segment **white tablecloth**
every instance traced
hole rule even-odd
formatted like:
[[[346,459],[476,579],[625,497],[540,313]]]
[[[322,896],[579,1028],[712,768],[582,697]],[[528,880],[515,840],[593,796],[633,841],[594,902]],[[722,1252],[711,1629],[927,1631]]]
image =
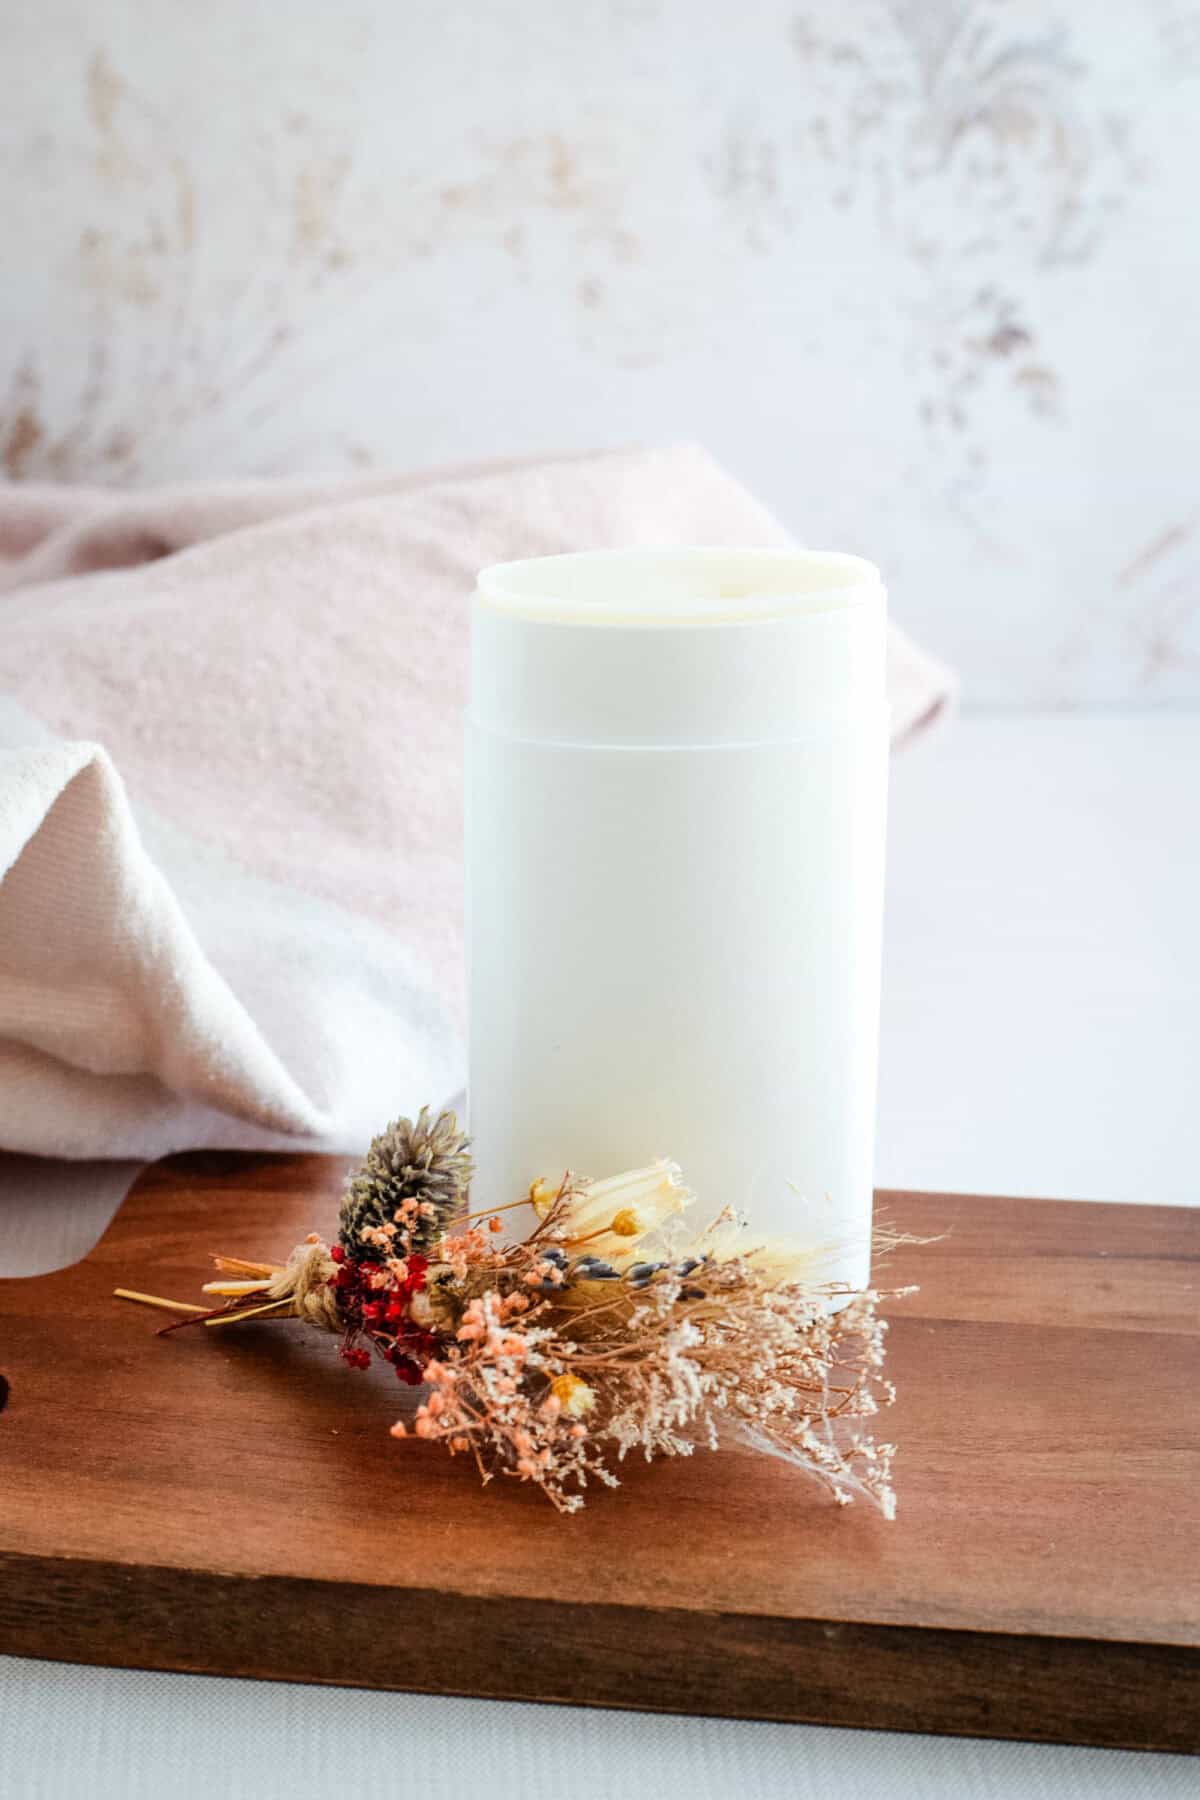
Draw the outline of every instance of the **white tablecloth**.
[[[966,719],[898,761],[894,772],[880,1106],[880,1184],[1194,1205],[1200,1186],[1195,1084],[1200,1062],[1199,716]],[[597,1800],[648,1793],[691,1800],[874,1800],[883,1795],[956,1800],[1149,1800],[1198,1792],[1200,1768],[1183,1758],[605,1713],[79,1668],[0,1658],[0,1792],[6,1800],[287,1797],[327,1800],[337,1783],[456,1800],[478,1788],[493,1800]],[[33,1273],[83,1254],[114,1210],[131,1176],[127,1164],[62,1170],[16,1158],[0,1166],[0,1273]]]

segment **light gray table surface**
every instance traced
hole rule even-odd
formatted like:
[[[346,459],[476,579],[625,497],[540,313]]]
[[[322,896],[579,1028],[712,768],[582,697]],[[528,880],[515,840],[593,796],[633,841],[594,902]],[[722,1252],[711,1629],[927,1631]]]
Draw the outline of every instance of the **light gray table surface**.
[[[1200,716],[965,718],[898,760],[893,775],[877,1178],[887,1186],[1195,1205],[1200,1195]],[[594,1800],[654,1793],[666,1800],[866,1799],[889,1795],[951,1800],[1134,1800],[1200,1793],[1200,1763],[1182,1758],[379,1694],[87,1668],[0,1657],[0,1796],[5,1800],[263,1797],[330,1800],[340,1785],[453,1800],[477,1790],[501,1800]],[[0,1274],[34,1274],[84,1254],[116,1208],[135,1170],[128,1164],[68,1166],[0,1157]]]

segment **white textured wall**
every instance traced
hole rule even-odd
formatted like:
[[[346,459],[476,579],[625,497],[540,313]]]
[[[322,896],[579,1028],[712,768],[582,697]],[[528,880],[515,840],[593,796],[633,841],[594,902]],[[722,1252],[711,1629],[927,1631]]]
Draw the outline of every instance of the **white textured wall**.
[[[675,435],[702,439],[810,541],[865,550],[888,568],[898,616],[964,669],[969,704],[1200,700],[1200,227],[1200,8],[1190,0],[908,0],[440,0],[0,0],[4,105],[0,117],[0,450],[11,476],[113,481],[391,464]]]

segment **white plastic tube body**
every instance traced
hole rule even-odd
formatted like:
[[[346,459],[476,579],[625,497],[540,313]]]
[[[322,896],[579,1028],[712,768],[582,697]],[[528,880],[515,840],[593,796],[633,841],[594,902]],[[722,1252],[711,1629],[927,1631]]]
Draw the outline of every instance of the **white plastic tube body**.
[[[601,1177],[666,1154],[680,1163],[705,1215],[728,1203],[748,1213],[755,1229],[798,1238],[824,1250],[823,1276],[862,1284],[869,1268],[888,733],[884,688],[885,596],[875,569],[857,558],[801,553],[694,550],[605,552],[500,566],[482,573],[474,607],[467,802],[470,1033],[469,1112],[478,1170],[472,1199],[481,1208],[517,1199],[535,1176],[558,1177],[565,1168]]]

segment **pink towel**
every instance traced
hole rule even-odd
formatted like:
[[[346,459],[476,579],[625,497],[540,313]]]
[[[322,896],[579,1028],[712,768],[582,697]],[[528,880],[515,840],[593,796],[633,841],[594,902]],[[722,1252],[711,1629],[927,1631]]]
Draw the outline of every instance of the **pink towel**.
[[[0,486],[0,1147],[64,1156],[154,1156],[187,1146],[359,1146],[387,1115],[453,1096],[463,1084],[459,788],[468,595],[480,564],[574,547],[678,543],[786,544],[787,535],[757,503],[698,450],[674,447],[331,484],[236,484],[128,494]],[[889,674],[896,737],[907,736],[949,704],[954,684],[946,671],[893,630]]]

